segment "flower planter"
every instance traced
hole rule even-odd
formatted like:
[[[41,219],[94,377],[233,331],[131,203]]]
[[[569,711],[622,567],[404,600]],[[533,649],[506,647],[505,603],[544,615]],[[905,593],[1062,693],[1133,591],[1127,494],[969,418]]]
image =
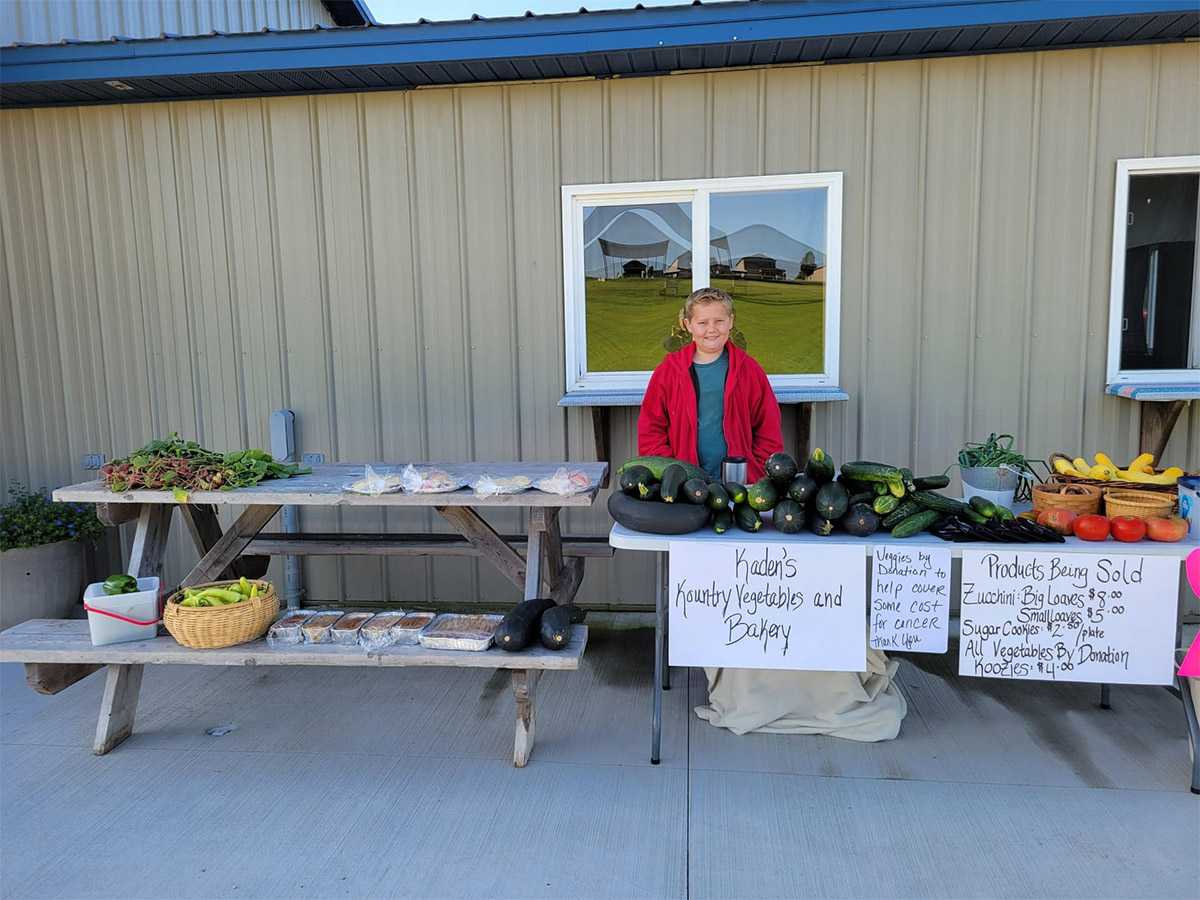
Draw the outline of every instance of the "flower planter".
[[[43,618],[67,618],[81,597],[85,582],[84,545],[80,542],[61,541],[30,548],[19,548],[0,552],[0,631],[30,619]]]

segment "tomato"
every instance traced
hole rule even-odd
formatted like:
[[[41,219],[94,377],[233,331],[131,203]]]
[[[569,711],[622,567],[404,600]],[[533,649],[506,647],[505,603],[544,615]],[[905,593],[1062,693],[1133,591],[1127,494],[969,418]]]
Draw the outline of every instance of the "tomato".
[[[1187,534],[1188,523],[1178,516],[1156,517],[1146,519],[1147,535],[1153,541],[1173,542],[1181,540]]]
[[[1111,534],[1114,539],[1125,542],[1135,542],[1140,540],[1146,535],[1147,527],[1143,518],[1127,516],[1117,516],[1110,519]]]
[[[1071,535],[1076,516],[1071,510],[1053,508],[1044,510],[1038,515],[1037,524],[1047,527],[1061,535]]]
[[[1102,541],[1108,538],[1110,531],[1110,522],[1104,515],[1093,514],[1079,517],[1074,522],[1074,534],[1082,540],[1093,541]]]

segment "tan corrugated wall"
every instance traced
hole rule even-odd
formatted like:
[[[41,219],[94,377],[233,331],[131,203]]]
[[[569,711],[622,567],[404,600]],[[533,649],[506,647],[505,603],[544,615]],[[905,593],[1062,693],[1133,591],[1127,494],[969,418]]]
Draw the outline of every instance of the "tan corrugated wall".
[[[207,34],[214,30],[229,32],[255,32],[267,27],[282,30],[310,29],[316,24],[333,25],[332,17],[318,0],[132,0],[0,0],[0,44],[27,43],[55,43],[61,40],[105,41],[115,36],[134,38],[156,37],[163,33],[186,35]]]
[[[216,449],[268,445],[268,414],[281,406],[296,411],[299,450],[338,460],[588,459],[593,447],[590,412],[558,408],[564,379],[559,187],[575,183],[839,170],[845,173],[842,378],[851,401],[817,407],[812,436],[835,457],[910,461],[920,473],[944,470],[964,440],[1011,431],[1029,456],[1102,450],[1121,460],[1137,452],[1138,405],[1103,394],[1115,159],[1200,153],[1200,48],[1192,44],[590,81],[329,96],[0,112],[2,170],[0,356],[3,376],[0,478],[50,486],[83,480],[82,453],[120,455],[173,429]],[[304,562],[310,599],[513,600],[517,592],[487,566],[464,560],[353,560]],[[652,580],[645,554],[620,553],[614,561],[589,561],[582,596],[587,603],[646,604]],[[434,514],[305,513],[304,525],[324,530],[441,528]],[[1183,415],[1166,454],[1174,464],[1200,468],[1200,414]],[[618,462],[634,450],[635,411],[613,410],[613,457]],[[603,499],[591,513],[568,516],[567,532],[604,532]],[[169,574],[180,577],[195,553],[175,535]],[[512,513],[494,524],[503,532],[523,524]],[[795,417],[784,411],[789,444]]]

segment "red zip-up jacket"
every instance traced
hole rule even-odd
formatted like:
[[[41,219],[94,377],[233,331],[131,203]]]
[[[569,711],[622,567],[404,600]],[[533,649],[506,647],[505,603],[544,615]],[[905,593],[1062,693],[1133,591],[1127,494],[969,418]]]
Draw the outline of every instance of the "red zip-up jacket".
[[[765,460],[773,453],[783,451],[780,408],[764,371],[756,360],[731,342],[727,342],[729,365],[725,386],[723,427],[729,455],[746,457],[748,485],[763,477]],[[669,354],[652,373],[638,419],[638,452],[642,455],[660,455],[698,464],[697,445],[698,418],[696,389],[690,372],[696,345],[689,344],[680,350]],[[717,479],[718,473],[708,473]]]

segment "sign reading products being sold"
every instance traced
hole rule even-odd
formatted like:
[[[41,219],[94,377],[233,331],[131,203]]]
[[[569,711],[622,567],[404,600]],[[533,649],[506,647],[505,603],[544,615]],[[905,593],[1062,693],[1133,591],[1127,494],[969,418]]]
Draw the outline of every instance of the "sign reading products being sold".
[[[718,542],[674,541],[670,542],[668,611],[670,619],[668,656],[670,665],[842,671],[863,671],[866,667],[866,552],[864,546]]]

